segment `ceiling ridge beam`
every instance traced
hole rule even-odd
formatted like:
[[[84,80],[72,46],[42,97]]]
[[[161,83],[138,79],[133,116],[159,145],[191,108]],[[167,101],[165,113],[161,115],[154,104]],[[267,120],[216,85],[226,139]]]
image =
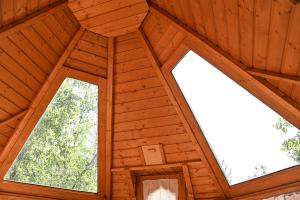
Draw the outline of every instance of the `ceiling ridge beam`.
[[[277,107],[277,111],[283,111],[278,113],[282,114],[298,128],[300,128],[300,108],[296,102],[290,98],[288,100],[281,95],[279,95],[267,85],[257,80],[255,76],[250,74],[245,70],[249,67],[240,62],[211,42],[208,39],[201,35],[192,28],[183,23],[163,9],[154,3],[152,1],[150,4],[150,11],[158,15],[169,22],[172,25],[182,32],[187,35],[190,40],[189,43],[190,46],[195,47],[196,51],[204,53],[210,56],[215,59],[219,58],[219,63],[223,64],[216,67],[226,74],[225,71],[228,73],[229,70],[234,70],[236,74],[237,74],[243,78],[237,82],[245,87],[251,85],[251,89],[256,88],[256,94],[275,107]]]
[[[1,122],[0,123],[0,128],[18,119],[25,115],[28,110],[27,108],[26,110],[22,111],[15,115]]]
[[[222,185],[220,181],[217,177],[215,173],[212,169],[202,148],[194,134],[194,133],[187,120],[177,101],[175,96],[172,91],[172,90],[163,74],[161,70],[161,66],[162,66],[151,44],[147,37],[141,28],[140,28],[138,32],[137,33],[145,49],[146,50],[151,63],[161,83],[166,91],[167,94],[178,115],[186,130],[189,137],[190,137],[191,141],[195,146],[197,151],[203,159],[204,164],[205,164],[208,171],[218,188],[224,197],[227,195],[226,189],[222,187]],[[225,178],[226,177],[222,176],[224,180],[221,180],[225,182],[226,182]]]
[[[7,25],[0,28],[0,39],[6,37],[23,28],[31,25],[43,19],[56,12],[64,9],[67,8],[67,0],[60,0],[42,9],[35,12]]]
[[[300,85],[300,77],[296,76],[279,73],[269,71],[258,69],[250,68],[246,68],[245,71],[246,71],[250,74],[255,76],[272,80],[276,80],[281,81],[288,83]]]
[[[36,107],[38,106],[42,99],[44,95],[48,90],[51,85],[52,80],[54,80],[57,75],[62,68],[64,63],[69,56],[72,50],[74,49],[85,30],[86,29],[80,28],[71,40],[65,50],[61,56],[58,60],[53,69],[46,80],[36,96],[32,102],[27,112],[21,121],[18,125],[10,139],[4,148],[0,155],[0,166],[3,166],[4,161],[6,160],[7,156],[13,148],[19,137],[22,131],[27,124],[34,112]]]

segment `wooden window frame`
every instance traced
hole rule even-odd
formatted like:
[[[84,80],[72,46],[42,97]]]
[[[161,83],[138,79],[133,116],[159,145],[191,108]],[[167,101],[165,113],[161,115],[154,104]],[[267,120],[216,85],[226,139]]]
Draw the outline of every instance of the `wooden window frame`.
[[[137,177],[137,200],[144,200],[143,195],[143,181],[146,180],[150,180],[169,179],[177,179],[178,181],[178,200],[185,200],[186,198],[185,183],[182,174],[168,174],[164,175],[149,175],[141,176]]]
[[[257,178],[230,186],[227,181],[202,131],[176,81],[172,73],[172,71],[188,52],[192,51],[210,63],[215,67],[242,87],[251,93],[265,104],[271,108],[275,104],[276,106],[276,100],[266,98],[262,95],[254,95],[256,94],[265,92],[260,88],[254,88],[246,81],[242,81],[248,79],[243,74],[237,73],[231,68],[226,69],[226,66],[222,66],[222,61],[219,61],[217,56],[207,53],[206,49],[201,47],[194,39],[188,37],[172,52],[174,52],[161,67],[161,71],[175,97],[176,100],[196,139],[205,154],[205,159],[207,159],[208,163],[211,167],[212,171],[222,186],[224,192],[228,198],[238,199],[242,199],[255,196],[263,198],[267,196],[281,194],[285,192],[292,192],[300,190],[300,166],[295,166]],[[279,107],[278,106],[275,110],[287,119],[289,119],[287,112]]]
[[[80,71],[66,67],[62,67],[53,80],[48,90],[39,102],[30,118],[26,123],[23,130],[18,133],[17,140],[9,142],[13,142],[11,150],[5,156],[6,159],[1,163],[0,174],[2,180],[0,184],[0,189],[2,192],[27,195],[32,197],[35,196],[37,200],[40,197],[63,199],[86,200],[92,200],[101,199],[105,192],[105,176],[106,178],[105,169],[106,166],[105,161],[105,145],[106,119],[107,97],[106,79]],[[66,78],[71,78],[93,84],[98,86],[98,162],[98,192],[94,193],[77,191],[30,184],[13,182],[14,181],[5,181],[4,177],[24,145],[38,121],[45,111],[47,107],[63,82]]]

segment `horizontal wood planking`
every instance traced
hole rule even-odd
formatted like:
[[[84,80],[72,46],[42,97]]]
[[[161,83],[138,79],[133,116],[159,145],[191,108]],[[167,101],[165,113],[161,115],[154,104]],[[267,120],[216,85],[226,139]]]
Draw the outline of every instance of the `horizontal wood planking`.
[[[148,59],[143,46],[135,34],[129,34],[116,38],[116,67],[114,97],[114,126],[113,149],[113,167],[134,166],[140,166],[144,165],[139,148],[141,145],[162,144],[162,148],[166,148],[165,154],[168,162],[173,163],[180,161],[199,160],[199,156],[195,151],[193,145],[188,148],[180,144],[191,144],[189,139],[172,104]],[[176,150],[172,152],[171,148],[177,146]]]

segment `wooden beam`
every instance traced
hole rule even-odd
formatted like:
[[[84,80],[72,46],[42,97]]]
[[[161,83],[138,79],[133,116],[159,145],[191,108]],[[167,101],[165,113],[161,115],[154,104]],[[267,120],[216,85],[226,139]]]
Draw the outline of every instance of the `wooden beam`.
[[[130,170],[126,170],[126,174],[128,182],[127,181],[128,185],[128,189],[130,197],[131,200],[136,200],[135,187],[133,182],[133,178],[131,174]]]
[[[123,168],[125,167],[115,168],[111,169],[111,172],[120,172],[128,170],[133,172],[135,171],[152,170],[161,169],[176,168],[180,171],[182,170],[182,166],[185,165],[192,166],[199,165],[203,165],[203,162],[201,161],[194,161],[192,162],[185,162],[170,164],[157,165],[141,166],[133,167]]]
[[[300,109],[276,94],[267,86],[256,80],[257,79],[246,71],[247,66],[243,64],[221,49],[201,35],[193,29],[180,21],[166,11],[162,9],[157,5],[151,1],[150,4],[150,11],[158,15],[167,21],[173,26],[187,35],[190,40],[188,46],[198,53],[200,55],[210,62],[221,71],[226,74],[232,77],[233,76],[241,80],[234,80],[239,84],[244,87],[276,111],[282,115],[292,123],[298,128],[300,128]]]
[[[288,83],[295,84],[300,86],[300,77],[296,76],[289,75],[278,73],[267,71],[259,69],[250,68],[246,68],[246,71],[250,74],[254,76],[255,76],[272,80],[276,80]]]
[[[257,82],[258,81],[269,88],[270,90],[278,96],[279,96],[284,100],[294,107],[300,110],[300,104],[295,101],[281,91],[276,87],[266,80],[264,78],[260,77],[256,77]]]
[[[12,150],[15,144],[19,138],[21,133],[25,127],[35,111],[35,109],[39,104],[41,101],[43,97],[48,91],[51,85],[51,83],[57,75],[62,68],[64,63],[69,56],[71,52],[74,48],[84,32],[84,29],[80,28],[78,31],[74,36],[59,59],[58,60],[52,71],[49,75],[47,79],[41,88],[39,92],[31,104],[30,107],[25,115],[17,127],[13,134],[8,143],[5,147],[0,156],[0,166],[2,166],[0,173],[1,177],[4,177],[5,174],[8,169],[9,166],[5,166],[3,169],[3,164]],[[31,133],[25,133],[28,135]],[[16,151],[15,148],[14,151]]]
[[[1,28],[0,29],[0,39],[6,37],[23,28],[31,25],[36,23],[41,20],[56,12],[64,9],[67,8],[67,0],[60,0],[46,7],[31,14],[26,16],[23,18],[5,26]]]
[[[19,119],[25,115],[28,110],[25,110],[15,115],[10,118],[5,120],[5,121],[0,122],[0,128],[18,119]]]
[[[184,164],[182,167],[184,177],[187,191],[188,193],[188,199],[190,200],[194,200],[194,196],[193,189],[190,176],[188,165]]]
[[[212,169],[209,162],[208,162],[205,154],[204,154],[202,149],[194,134],[194,133],[188,122],[173,93],[168,83],[161,70],[161,65],[154,51],[154,50],[142,29],[139,29],[138,34],[138,35],[142,42],[144,47],[146,50],[151,63],[154,68],[156,73],[173,105],[185,128],[191,140],[201,157],[212,178],[222,192],[221,193],[225,196],[224,192],[227,191],[221,186],[225,184],[220,183],[221,179],[222,179],[223,183],[227,183],[224,176],[223,179],[222,176],[217,177],[215,173]],[[171,63],[174,64],[176,63]]]
[[[108,40],[108,67],[107,88],[107,109],[106,124],[107,122],[106,129],[106,180],[106,199],[109,200],[111,199],[111,177],[112,155],[112,145],[113,113],[113,86],[114,80],[113,82],[114,72],[114,55],[115,49],[114,38],[110,37]]]

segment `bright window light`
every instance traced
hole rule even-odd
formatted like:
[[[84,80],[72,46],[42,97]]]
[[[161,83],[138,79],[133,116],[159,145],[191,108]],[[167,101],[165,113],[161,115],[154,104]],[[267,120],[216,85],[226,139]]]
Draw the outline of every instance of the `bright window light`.
[[[4,180],[17,182],[79,191],[97,193],[97,185],[98,127],[98,87],[94,85],[67,77],[62,84],[41,118],[35,127],[26,143],[6,175]]]
[[[173,70],[172,73],[202,130],[230,185],[232,185],[297,165],[300,163],[300,135],[298,130],[275,112],[251,94],[214,67],[192,51],[190,51]]]

